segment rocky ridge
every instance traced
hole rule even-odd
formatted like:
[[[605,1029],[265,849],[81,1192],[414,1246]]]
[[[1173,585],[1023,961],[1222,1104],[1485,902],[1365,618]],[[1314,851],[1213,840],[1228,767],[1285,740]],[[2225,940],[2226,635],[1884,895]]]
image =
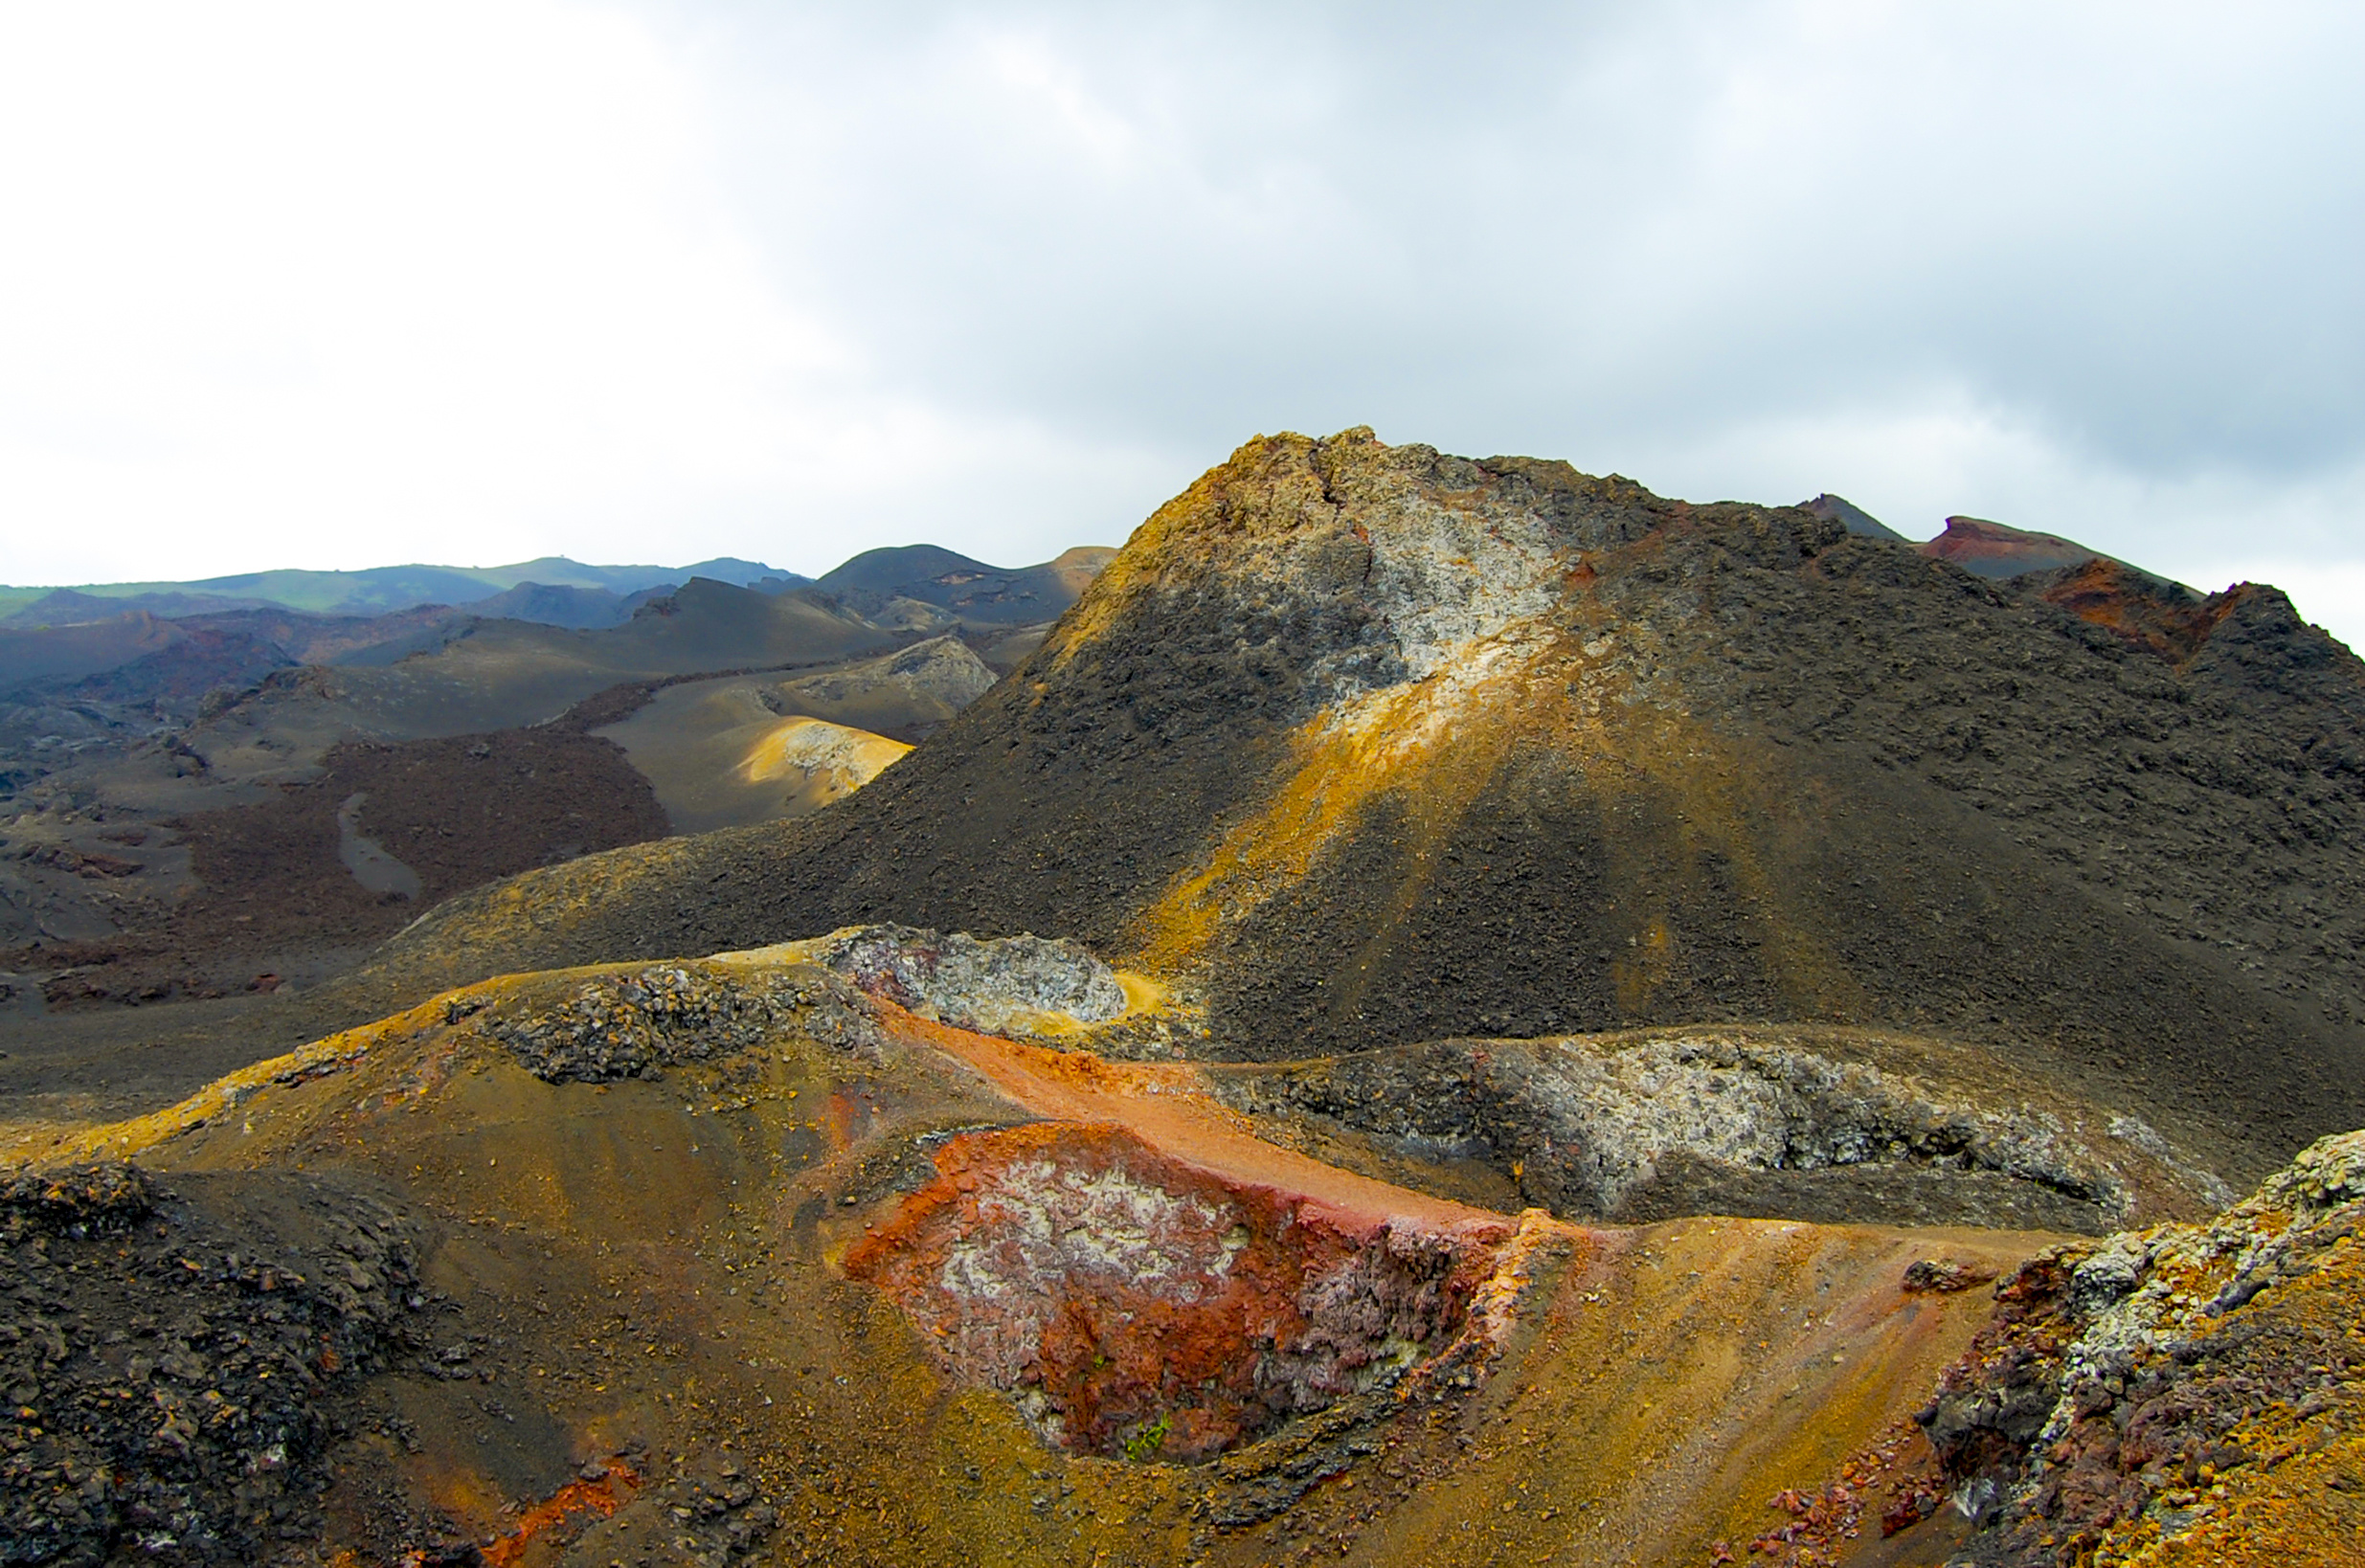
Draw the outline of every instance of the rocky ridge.
[[[1802,1045],[1791,1039],[1701,1029],[1625,1038],[1453,1042],[1351,1054],[1281,1068],[1210,1068],[1209,1082],[1226,1102],[1250,1114],[1309,1114],[1422,1158],[1482,1160],[1513,1176],[1520,1195],[1561,1216],[1634,1222],[1698,1212],[2109,1231],[2134,1212],[2138,1190],[2187,1213],[2231,1198],[2214,1176],[2177,1167],[2173,1152],[2141,1121],[2094,1113],[2035,1108],[1843,1057]]]
[[[1110,1060],[1070,1048],[1165,1003],[1071,945],[873,928],[769,950],[492,981],[237,1077],[169,1115],[94,1131],[79,1148],[127,1153],[175,1190],[267,1197],[296,1156],[341,1196],[389,1186],[434,1219],[401,1226],[410,1278],[437,1277],[481,1332],[451,1341],[398,1325],[380,1375],[324,1397],[325,1515],[288,1511],[289,1541],[206,1537],[188,1561],[300,1560],[310,1540],[334,1539],[382,1560],[454,1550],[494,1562],[655,1557],[949,1563],[982,1539],[1008,1539],[1018,1561],[1270,1562],[1321,1541],[1409,1562],[1479,1518],[1503,1522],[1469,1558],[1691,1561],[1768,1490],[1804,1485],[1822,1444],[1874,1437],[1912,1410],[1976,1323],[1974,1284],[2011,1273],[2043,1237],[1719,1219],[1605,1230],[1452,1202],[1451,1161],[1400,1160],[1397,1187],[1258,1136],[1303,1110],[1296,1099],[1242,1117],[1224,1077],[1306,1078],[1305,1069]],[[1644,1071],[1765,1072],[1791,1059],[1765,1042],[1676,1038],[1637,1056]],[[1641,1151],[1670,1131],[1633,1118],[1680,1107],[1610,1072],[1578,1103]],[[1831,1068],[1834,1084],[1903,1116],[1910,1085]],[[1435,1078],[1472,1077],[1522,1042],[1464,1042]],[[514,1502],[498,1514],[427,1480],[455,1466]],[[1045,1001],[1111,1002],[1126,1012],[1057,1031]],[[1012,1004],[1030,1027],[1001,1038],[951,1023]],[[1791,1433],[1727,1477],[1738,1431]],[[1505,1506],[1427,1516],[1471,1485]],[[1633,1489],[1638,1442],[1658,1455],[1659,1492]],[[56,1424],[81,1442],[101,1427],[80,1411]],[[1596,1042],[1544,1044],[1613,1060]],[[130,1288],[166,1300],[172,1277]]]
[[[1640,1222],[1698,1212],[2107,1232],[2133,1218],[2205,1214],[2234,1195],[2139,1119],[2060,1096],[2016,1096],[1975,1076],[2008,1077],[1977,1054],[1851,1031],[1695,1028],[1625,1037],[1459,1041],[1354,1052],[1295,1064],[1204,1064],[1178,1077],[1258,1122],[1263,1134],[1288,1143],[1312,1127],[1354,1135],[1417,1163],[1483,1163],[1500,1176],[1504,1192],[1565,1219]],[[999,939],[875,925],[716,961],[742,965],[812,964],[920,1019],[1119,1060],[1183,1061],[1207,1045],[1193,1004],[1137,974],[1115,971],[1076,943],[1024,935]],[[588,986],[580,1033],[632,1049],[635,1025],[593,1016]],[[737,1025],[711,1030],[718,1046],[748,1034]]]
[[[1982,1528],[1953,1561],[1980,1568],[2098,1561],[2339,1560],[2320,1554],[2365,1538],[2365,1131],[2320,1140],[2248,1199],[2207,1224],[2165,1227],[2043,1254],[1997,1288],[1997,1318],[1922,1416],[1955,1507]]]
[[[508,1048],[536,1076],[549,1083],[596,1083],[627,1078],[660,1080],[666,1066],[721,1060],[759,1047],[777,1033],[790,1028],[845,1050],[877,1052],[878,1030],[861,1009],[861,998],[818,972],[770,971],[710,962],[652,966],[607,974],[582,982],[554,1007],[536,996],[509,998],[489,1007],[473,998],[455,1000],[444,1009],[447,1021],[474,1020],[472,1025]]]
[[[399,1214],[365,1197],[291,1177],[237,1204],[265,1214],[217,1214],[125,1164],[101,1164],[12,1176],[0,1183],[0,1250],[12,1299],[0,1306],[0,1382],[8,1400],[0,1427],[0,1562],[83,1566],[130,1559],[163,1563],[258,1561],[320,1534],[327,1456],[364,1379],[433,1348],[409,1230]]]

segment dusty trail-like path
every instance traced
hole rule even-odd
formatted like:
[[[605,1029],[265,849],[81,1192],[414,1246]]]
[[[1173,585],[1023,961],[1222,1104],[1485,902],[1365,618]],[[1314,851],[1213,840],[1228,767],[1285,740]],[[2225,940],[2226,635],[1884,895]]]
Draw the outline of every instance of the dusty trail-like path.
[[[1512,1221],[1505,1215],[1356,1175],[1275,1145],[1255,1133],[1239,1114],[1216,1103],[1204,1090],[1198,1069],[1191,1066],[1111,1062],[1086,1051],[1061,1051],[926,1019],[882,997],[876,1002],[885,1026],[907,1042],[935,1048],[975,1069],[1003,1095],[1047,1120],[1120,1126],[1159,1152],[1235,1185],[1266,1188],[1299,1198],[1341,1230],[1367,1231],[1389,1221],[1441,1232],[1500,1230]]]

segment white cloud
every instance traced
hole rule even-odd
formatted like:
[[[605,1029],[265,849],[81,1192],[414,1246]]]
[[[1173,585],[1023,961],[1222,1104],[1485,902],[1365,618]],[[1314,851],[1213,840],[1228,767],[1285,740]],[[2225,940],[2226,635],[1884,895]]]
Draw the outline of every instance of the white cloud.
[[[864,527],[957,516],[972,483],[1025,487],[1028,466],[1098,472],[1131,458],[1035,429],[1024,413],[955,424],[924,398],[877,382],[857,344],[774,287],[712,180],[697,85],[668,50],[627,17],[544,3],[398,8],[155,7],[135,18],[77,7],[9,12],[0,52],[0,205],[24,243],[1,246],[0,505],[11,520],[0,574],[16,581],[203,574],[272,565],[359,566],[397,559],[506,560],[559,549],[604,560],[761,554],[812,569],[834,562]]]
[[[1831,488],[1920,534],[1956,511],[2065,532],[2168,571],[2365,559],[2365,102],[2349,88],[2365,12],[2320,5],[1940,8],[1853,0],[1467,8],[905,4],[861,9],[704,3],[9,8],[0,0],[0,218],[27,241],[0,246],[0,580],[433,558],[761,556],[811,571],[863,546],[926,537],[1006,561],[1115,538],[1251,432],[1373,423],[1388,438],[1565,457],[1677,493],[1786,500]]]

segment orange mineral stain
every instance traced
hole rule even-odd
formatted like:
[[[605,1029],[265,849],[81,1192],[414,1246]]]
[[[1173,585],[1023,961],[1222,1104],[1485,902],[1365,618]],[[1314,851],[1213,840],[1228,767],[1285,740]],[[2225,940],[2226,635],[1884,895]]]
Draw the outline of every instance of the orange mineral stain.
[[[640,1476],[621,1461],[610,1460],[606,1472],[597,1479],[570,1482],[548,1499],[524,1512],[515,1530],[482,1549],[482,1560],[491,1568],[509,1568],[522,1561],[529,1545],[539,1536],[582,1521],[585,1514],[604,1518],[613,1515],[640,1486]]]

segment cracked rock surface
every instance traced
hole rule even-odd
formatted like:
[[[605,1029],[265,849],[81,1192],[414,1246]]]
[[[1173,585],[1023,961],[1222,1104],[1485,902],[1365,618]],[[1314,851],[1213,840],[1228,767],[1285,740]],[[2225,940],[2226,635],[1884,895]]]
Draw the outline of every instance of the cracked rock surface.
[[[479,1015],[476,1026],[509,1048],[537,1076],[551,1083],[661,1077],[665,1065],[714,1060],[752,1050],[792,1026],[816,1040],[858,1052],[876,1048],[876,1030],[861,1011],[861,998],[822,972],[751,968],[708,962],[652,965],[586,979],[554,1006],[538,995],[490,1007],[471,997],[447,1006],[449,1022]]]
[[[2357,1422],[2365,1363],[2365,1131],[2320,1140],[2246,1201],[2205,1225],[2171,1225],[2043,1254],[1998,1287],[1994,1320],[1919,1418],[1939,1456],[1953,1507],[1981,1526],[1952,1561],[1981,1568],[2034,1568],[2086,1561],[2339,1560],[2320,1556],[2332,1542],[2365,1540],[2365,1431]]]
[[[1698,1212],[1919,1223],[1975,1223],[2103,1232],[2129,1213],[2133,1169],[2163,1170],[2164,1144],[2081,1134],[2055,1112],[1953,1094],[1916,1076],[1750,1037],[1693,1030],[1639,1039],[1452,1042],[1269,1067],[1209,1067],[1208,1082],[1229,1106],[1255,1115],[1310,1115],[1425,1160],[1477,1160],[1516,1174],[1520,1192],[1563,1215],[1641,1221]],[[2213,1195],[2197,1175],[2187,1180],[2195,1205]]]
[[[339,1396],[410,1349],[426,1298],[418,1292],[405,1222],[382,1203],[289,1176],[242,1192],[232,1213],[213,1213],[204,1177],[180,1178],[167,1190],[134,1167],[111,1163],[8,1177],[0,1189],[0,1564],[94,1565],[125,1557],[165,1564],[251,1564],[272,1559],[287,1542],[316,1538]]]

